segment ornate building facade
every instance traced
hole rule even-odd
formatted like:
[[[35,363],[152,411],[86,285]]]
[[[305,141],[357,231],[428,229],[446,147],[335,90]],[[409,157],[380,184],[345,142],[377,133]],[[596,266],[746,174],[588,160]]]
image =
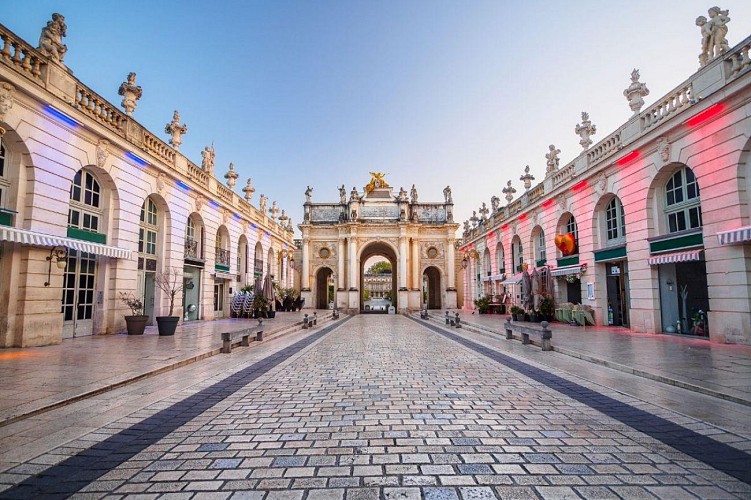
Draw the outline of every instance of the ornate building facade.
[[[260,275],[272,274],[283,286],[292,286],[293,275],[290,263],[294,248],[292,228],[274,205],[269,214],[263,194],[258,208],[251,204],[254,189],[249,179],[242,198],[233,191],[237,176],[230,164],[225,185],[214,177],[214,147],[204,149],[201,167],[192,162],[178,150],[187,129],[176,110],[165,127],[169,145],[134,119],[133,115],[142,92],[132,72],[119,88],[124,113],[76,78],[64,65],[65,18],[58,14],[45,26],[37,49],[0,24],[0,277],[0,347],[55,344],[67,337],[125,331],[124,317],[130,310],[118,299],[121,291],[142,299],[148,317],[166,315],[170,299],[154,282],[167,269],[182,274],[184,290],[177,297],[175,312],[185,320],[210,319],[229,315],[229,294]]]
[[[725,38],[728,18],[711,12],[712,24],[704,30],[699,70],[652,105],[642,109],[649,91],[635,69],[624,93],[633,115],[622,125],[594,145],[591,137],[598,133],[588,113],[582,113],[582,121],[571,129],[581,138],[582,150],[567,164],[560,166],[558,149],[552,144],[545,156],[544,180],[536,185],[528,167],[521,177],[524,192],[517,199],[511,180],[503,190],[507,205],[494,196],[489,210],[484,206],[465,225],[460,248],[464,257],[465,309],[474,309],[473,300],[485,294],[518,306],[525,300],[520,284],[524,269],[541,274],[543,284],[535,293],[553,298],[557,307],[569,302],[589,307],[597,325],[623,325],[636,332],[693,334],[719,342],[751,344],[751,161],[751,84],[750,37],[730,49]]]
[[[308,188],[304,208],[304,222],[298,226],[302,233],[302,248],[300,253],[302,294],[308,307],[325,308],[327,303],[326,284],[332,275],[336,286],[336,307],[356,313],[363,310],[364,265],[370,256],[380,256],[391,262],[393,305],[397,311],[422,308],[426,304],[431,308],[452,308],[457,306],[455,234],[459,226],[453,222],[453,204],[450,187],[445,188],[443,202],[419,202],[417,188],[413,185],[410,193],[402,189],[395,195],[384,179],[383,174],[371,173],[372,178],[361,194],[354,186],[348,194],[343,184],[339,191],[339,201],[332,203],[312,203],[312,189]],[[427,276],[428,302],[423,301],[423,278]]]

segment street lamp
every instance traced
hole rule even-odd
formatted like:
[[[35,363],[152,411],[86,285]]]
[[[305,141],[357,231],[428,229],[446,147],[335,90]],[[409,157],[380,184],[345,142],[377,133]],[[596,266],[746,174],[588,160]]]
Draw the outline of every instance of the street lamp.
[[[67,247],[61,246],[56,246],[51,249],[50,254],[46,259],[49,263],[48,270],[48,278],[44,285],[47,288],[51,283],[51,268],[53,257],[56,261],[57,269],[64,270],[66,269],[68,251]]]
[[[465,254],[461,262],[461,265],[462,269],[466,269],[468,265],[468,261]]]

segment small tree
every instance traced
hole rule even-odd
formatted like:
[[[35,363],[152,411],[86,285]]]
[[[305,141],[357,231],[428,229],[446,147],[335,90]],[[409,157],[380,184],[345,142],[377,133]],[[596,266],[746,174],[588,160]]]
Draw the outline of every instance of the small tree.
[[[133,294],[129,292],[119,292],[120,296],[120,300],[130,308],[133,316],[141,316],[144,308],[142,301]]]
[[[155,282],[160,289],[168,295],[170,302],[169,312],[167,316],[173,316],[175,296],[184,289],[184,283],[182,274],[179,268],[168,268],[156,274]]]

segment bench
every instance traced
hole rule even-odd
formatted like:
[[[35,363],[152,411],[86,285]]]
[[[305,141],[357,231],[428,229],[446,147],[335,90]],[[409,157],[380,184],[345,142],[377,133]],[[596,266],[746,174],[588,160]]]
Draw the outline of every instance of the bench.
[[[541,329],[529,326],[524,326],[512,322],[512,318],[508,316],[505,323],[506,339],[513,340],[513,331],[520,333],[522,337],[522,344],[530,344],[529,336],[531,335],[540,336],[542,349],[544,351],[549,351],[553,350],[551,344],[552,332],[548,327],[549,325],[547,321],[543,321],[540,323]]]
[[[250,328],[233,332],[222,332],[221,334],[222,342],[221,353],[230,353],[232,349],[232,345],[236,342],[239,337],[240,341],[240,346],[246,347],[250,345],[250,337],[254,336],[256,341],[263,341],[263,322],[260,318],[257,328]]]

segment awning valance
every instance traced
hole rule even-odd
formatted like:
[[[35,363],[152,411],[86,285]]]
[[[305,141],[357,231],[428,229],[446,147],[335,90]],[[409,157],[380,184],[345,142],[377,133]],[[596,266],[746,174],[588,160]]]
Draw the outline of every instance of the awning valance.
[[[523,276],[523,272],[518,274],[514,275],[501,282],[502,285],[513,285],[518,283],[521,282]]]
[[[237,276],[230,273],[225,272],[221,271],[216,271],[215,274],[215,279],[219,279],[226,280],[235,281],[237,278]]]
[[[702,249],[660,255],[649,257],[649,265],[657,265],[682,262],[695,261],[700,260]]]
[[[582,265],[576,264],[577,265],[563,266],[559,267],[551,270],[551,276],[564,276],[578,274],[582,273]]]
[[[49,247],[62,246],[79,251],[114,258],[133,260],[133,251],[117,247],[60,236],[55,236],[28,230],[11,227],[0,226],[0,241],[6,241],[37,246],[44,246]]]
[[[742,227],[728,231],[718,232],[717,235],[720,245],[726,245],[751,241],[751,226],[745,226],[747,227]]]

